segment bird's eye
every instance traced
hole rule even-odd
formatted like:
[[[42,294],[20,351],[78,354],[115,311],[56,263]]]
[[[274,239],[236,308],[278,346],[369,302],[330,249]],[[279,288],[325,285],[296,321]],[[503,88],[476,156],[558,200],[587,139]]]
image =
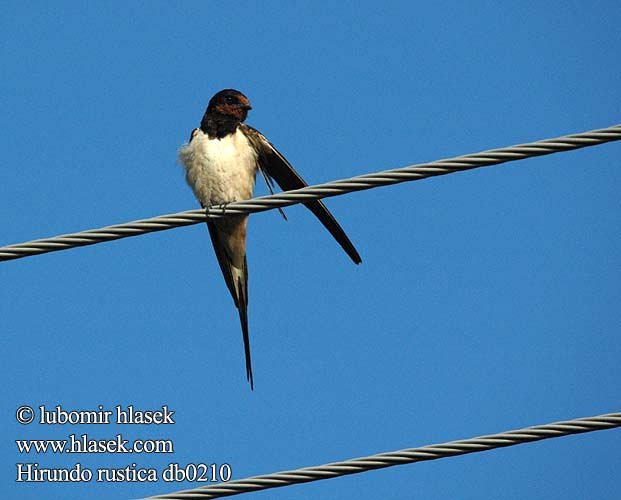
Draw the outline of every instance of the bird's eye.
[[[227,103],[231,103],[235,102],[235,98],[232,96],[226,96],[226,101]]]

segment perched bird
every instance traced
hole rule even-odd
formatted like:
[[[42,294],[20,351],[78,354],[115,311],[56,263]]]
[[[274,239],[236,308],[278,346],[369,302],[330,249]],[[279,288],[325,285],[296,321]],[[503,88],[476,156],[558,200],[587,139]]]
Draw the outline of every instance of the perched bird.
[[[210,100],[199,127],[192,131],[189,142],[179,149],[179,159],[186,171],[186,180],[203,208],[252,198],[257,170],[261,172],[271,193],[274,180],[284,190],[292,190],[308,186],[305,182],[287,161],[261,133],[244,123],[251,106],[247,97],[237,90],[225,89],[215,94]],[[209,232],[222,273],[239,313],[244,342],[247,378],[253,389],[253,378],[248,329],[248,274],[246,258],[246,236],[248,215],[240,216],[230,216],[207,222]],[[317,200],[304,203],[327,229],[356,264],[361,262],[360,256],[343,230],[321,201]]]

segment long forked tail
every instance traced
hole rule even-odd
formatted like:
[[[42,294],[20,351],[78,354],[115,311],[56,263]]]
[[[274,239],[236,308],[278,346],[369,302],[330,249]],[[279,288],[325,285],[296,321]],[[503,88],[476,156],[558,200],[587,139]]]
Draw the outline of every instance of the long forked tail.
[[[249,338],[247,309],[248,305],[248,275],[247,262],[245,254],[245,220],[238,227],[234,228],[221,224],[220,228],[213,222],[207,222],[207,224],[214,249],[224,278],[238,311],[242,330],[245,354],[246,374],[252,390],[254,387]],[[232,248],[231,242],[236,237],[242,240]],[[236,251],[242,255],[232,255]],[[233,264],[236,259],[238,265]],[[236,234],[239,228],[240,234]],[[227,231],[223,231],[225,227]]]
[[[245,354],[246,370],[247,378],[250,384],[252,391],[254,387],[250,349],[248,326],[247,305],[248,307],[247,292],[248,287],[247,282],[247,276],[248,278],[246,259],[244,259],[243,278],[239,277],[237,281],[238,296],[236,305],[238,309],[242,330]]]

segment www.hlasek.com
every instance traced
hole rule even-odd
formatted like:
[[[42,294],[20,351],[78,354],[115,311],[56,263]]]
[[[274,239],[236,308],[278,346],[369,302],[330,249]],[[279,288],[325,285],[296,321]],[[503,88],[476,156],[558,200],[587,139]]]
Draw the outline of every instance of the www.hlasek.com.
[[[104,453],[174,453],[174,446],[172,440],[168,439],[136,439],[130,444],[129,440],[123,438],[121,434],[117,434],[113,439],[90,439],[86,433],[79,436],[72,434],[67,439],[59,440],[15,440],[19,453],[45,453],[50,452],[55,454],[62,453],[76,454],[85,453],[91,454]]]
[[[88,468],[77,462],[69,467],[53,468],[44,467],[38,463],[16,463],[16,482],[89,482],[93,480],[100,482],[138,482],[162,480],[166,482],[225,482],[230,480],[232,472],[229,464],[204,463],[181,465],[177,463],[170,463],[160,469],[139,467],[135,462],[123,467],[105,468]],[[96,410],[74,410],[68,411],[57,405],[53,410],[40,405],[36,410],[29,406],[21,406],[16,412],[16,420],[23,425],[34,423],[47,426],[54,425],[104,425],[114,423],[121,425],[167,425],[176,424],[173,418],[174,412],[165,405],[156,410],[140,410],[131,405],[125,407],[118,405],[112,410],[105,409],[101,404]],[[17,450],[21,454],[37,453],[68,454],[132,454],[174,453],[174,442],[169,439],[124,439],[120,433],[111,439],[96,439],[88,435],[72,433],[65,439],[16,439]]]

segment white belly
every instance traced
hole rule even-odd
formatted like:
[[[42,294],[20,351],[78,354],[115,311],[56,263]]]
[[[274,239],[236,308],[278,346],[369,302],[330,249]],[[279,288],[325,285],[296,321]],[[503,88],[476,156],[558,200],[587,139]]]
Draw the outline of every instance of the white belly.
[[[179,151],[179,159],[186,171],[186,179],[198,200],[205,206],[221,204],[251,198],[255,182],[257,166],[257,156],[245,135],[238,129],[235,133],[220,139],[209,139],[207,135],[199,129],[190,143],[183,146]]]

